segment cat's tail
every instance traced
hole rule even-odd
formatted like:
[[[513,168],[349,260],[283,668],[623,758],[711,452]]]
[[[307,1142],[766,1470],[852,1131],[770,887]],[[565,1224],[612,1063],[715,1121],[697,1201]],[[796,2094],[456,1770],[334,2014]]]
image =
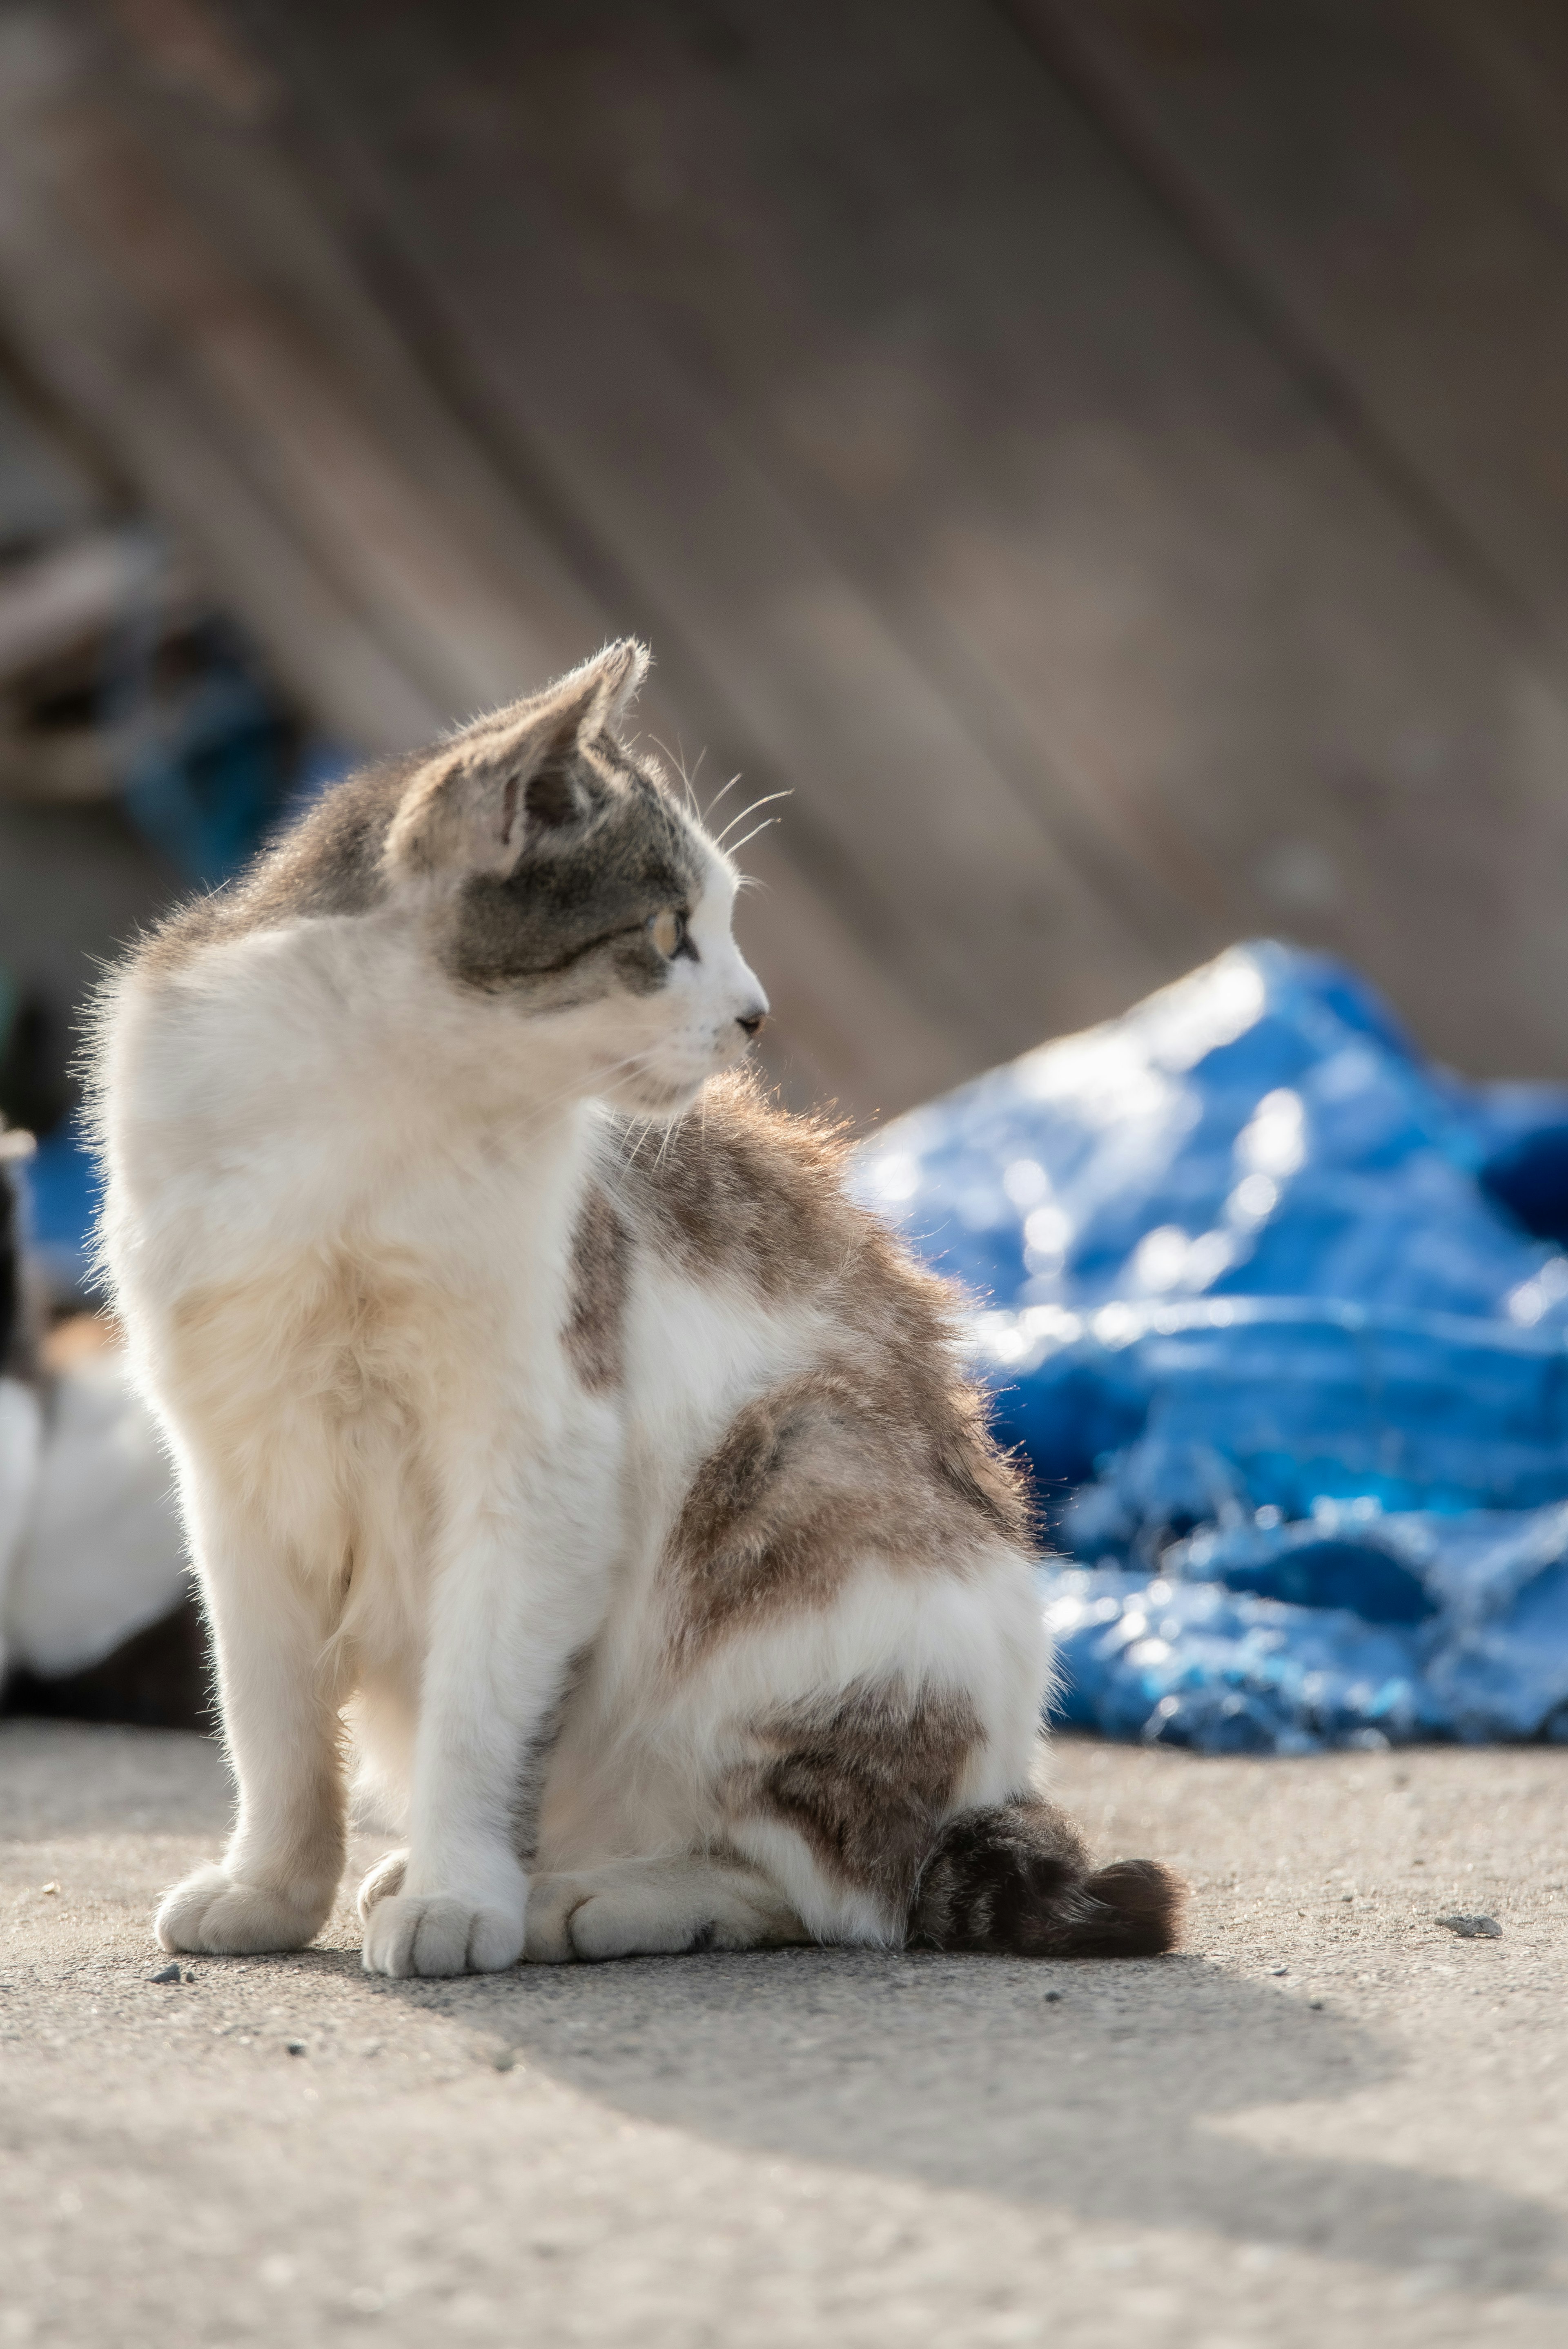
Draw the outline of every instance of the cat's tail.
[[[907,1935],[909,1943],[950,1951],[988,1951],[1051,1958],[1156,1956],[1171,1950],[1179,1937],[1185,1888],[1180,1878],[1151,1859],[1125,1860],[1091,1871],[1078,1835],[1065,1816],[1042,1800],[1027,1799],[959,1814],[944,1826],[923,1866],[913,1902]]]

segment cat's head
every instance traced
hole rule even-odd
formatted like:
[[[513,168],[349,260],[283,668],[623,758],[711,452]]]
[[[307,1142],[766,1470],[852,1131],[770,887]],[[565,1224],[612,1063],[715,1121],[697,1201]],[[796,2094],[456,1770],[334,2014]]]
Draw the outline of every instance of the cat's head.
[[[381,884],[414,914],[448,983],[472,1005],[486,1004],[491,1034],[520,1021],[556,1069],[570,1062],[574,1089],[640,1112],[670,1116],[687,1106],[707,1079],[738,1061],[762,1024],[768,1000],[731,936],[736,870],[649,760],[625,749],[615,730],[648,665],[642,646],[617,642],[542,693],[478,721],[438,746],[407,776],[384,839]]]

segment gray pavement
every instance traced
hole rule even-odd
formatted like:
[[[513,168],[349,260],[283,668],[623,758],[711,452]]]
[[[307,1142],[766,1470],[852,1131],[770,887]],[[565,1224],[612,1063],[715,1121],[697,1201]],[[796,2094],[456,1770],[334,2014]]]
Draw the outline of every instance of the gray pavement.
[[[1058,1784],[1105,1855],[1149,1851],[1184,1868],[1194,1892],[1189,1949],[1176,1959],[1119,1967],[812,1951],[646,1961],[410,1986],[365,1979],[346,1901],[316,1948],[276,1960],[192,1961],[193,1982],[160,1985],[148,1919],[157,1891],[218,1843],[228,1799],[219,1756],[190,1736],[5,1723],[0,1733],[0,2343],[207,2349],[239,2344],[1134,2344],[1142,2349],[1568,2340],[1567,1751],[1427,1752],[1284,1763],[1210,1762],[1064,1740]],[[1501,1938],[1460,1940],[1434,1920],[1455,1911],[1494,1915]]]

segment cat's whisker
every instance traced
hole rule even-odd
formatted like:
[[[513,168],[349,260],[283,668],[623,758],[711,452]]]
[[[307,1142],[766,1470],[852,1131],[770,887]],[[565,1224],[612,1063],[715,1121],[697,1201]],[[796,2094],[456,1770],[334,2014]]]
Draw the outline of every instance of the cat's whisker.
[[[573,1081],[530,1103],[530,1122],[557,1107],[562,1102],[575,1096],[582,1097],[580,1082]],[[616,1077],[645,1063],[655,1057],[652,1052],[645,1050],[608,1064],[600,1073],[600,1084],[607,1084]]]
[[[636,1121],[636,1137],[624,1163],[628,1166],[635,1160],[645,1143],[654,1131],[655,1120],[651,1115],[645,1115]]]
[[[721,847],[736,826],[748,818],[761,808],[794,794],[792,789],[783,789],[759,797],[732,817],[724,828],[716,837],[715,845]]]
[[[683,778],[686,781],[690,807],[695,819],[700,823],[704,821],[701,813],[696,787],[702,766],[707,755],[707,746],[705,745],[691,771],[689,778],[686,778],[683,768]]]
[[[660,1147],[654,1163],[654,1170],[655,1174],[661,1171],[674,1139],[684,1128],[689,1116],[689,1111],[666,1124],[661,1141]]]
[[[661,739],[651,735],[647,738],[670,760],[677,773],[686,796],[687,806],[695,821],[700,823],[704,821],[696,792],[696,781],[706,755],[706,747],[698,755],[696,765],[688,773],[683,748],[673,750]]]
[[[704,814],[705,825],[710,823],[715,811],[727,795],[742,779],[743,771],[738,771],[714,797]]]
[[[531,1103],[522,1130],[530,1133],[560,1104],[581,1093],[577,1083],[571,1083]],[[610,1064],[600,1073],[600,1085],[607,1085],[617,1077],[647,1064],[657,1056],[652,1050],[644,1050]]]
[[[775,818],[768,818],[741,838],[728,853],[732,857],[738,854],[741,850],[762,833],[777,824],[781,820]]]
[[[632,1125],[635,1126],[635,1139],[624,1155],[622,1160],[623,1169],[631,1165],[653,1128],[654,1121],[651,1115],[645,1115],[629,1123],[628,1132],[632,1131]]]

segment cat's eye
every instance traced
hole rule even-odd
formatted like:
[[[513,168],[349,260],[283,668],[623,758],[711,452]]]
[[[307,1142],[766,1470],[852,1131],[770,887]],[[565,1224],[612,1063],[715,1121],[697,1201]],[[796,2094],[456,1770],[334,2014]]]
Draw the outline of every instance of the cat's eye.
[[[651,917],[648,926],[649,935],[657,950],[667,958],[673,959],[686,950],[689,951],[686,916],[676,908],[665,908]]]

